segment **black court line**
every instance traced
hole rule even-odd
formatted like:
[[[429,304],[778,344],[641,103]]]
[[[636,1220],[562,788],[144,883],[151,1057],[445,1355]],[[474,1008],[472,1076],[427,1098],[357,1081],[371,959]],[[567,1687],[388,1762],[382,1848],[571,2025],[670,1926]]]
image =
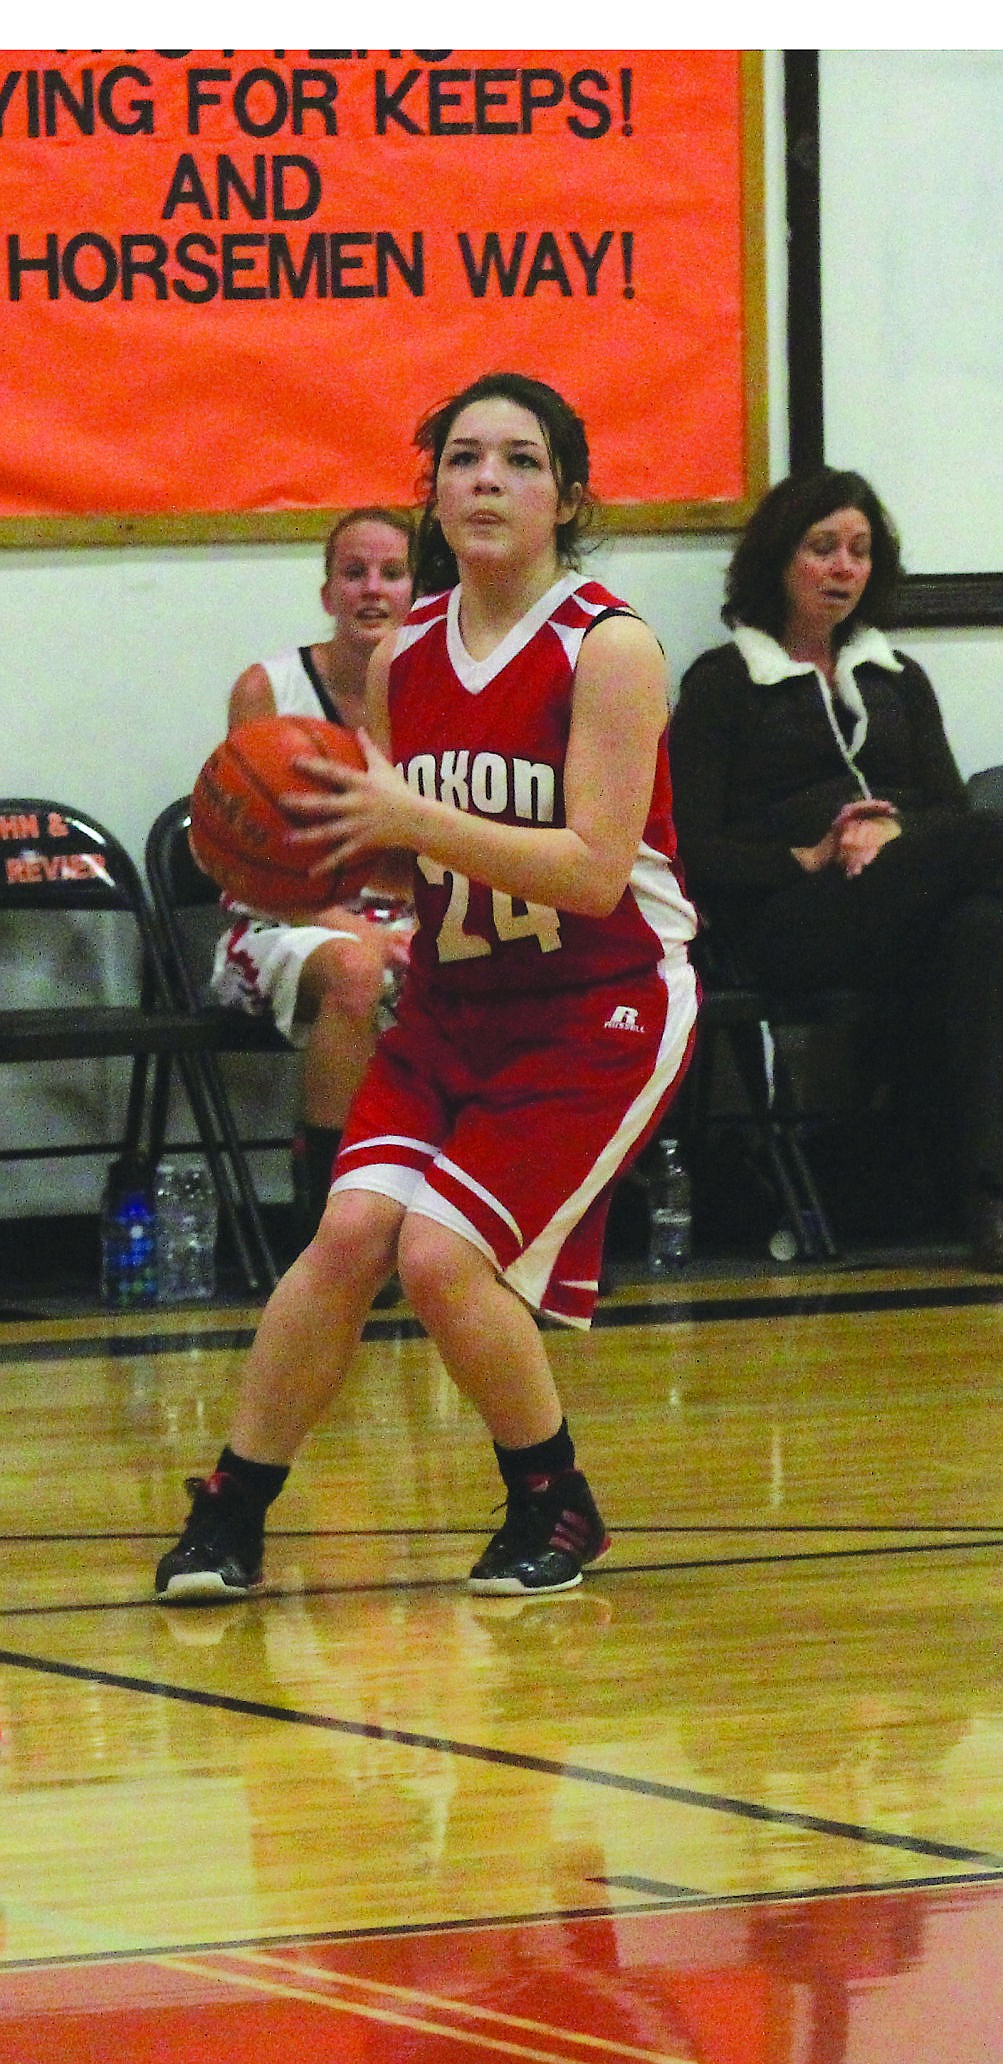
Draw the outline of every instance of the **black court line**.
[[[630,1874],[599,1875],[588,1881],[612,1890],[631,1890],[650,1898],[655,1904],[626,1909],[618,1907],[612,1910],[617,1916],[624,1912],[676,1911],[689,1908],[755,1906],[823,1900],[845,1897],[855,1898],[913,1891],[931,1892],[935,1890],[970,1885],[999,1885],[1003,1892],[1003,1875],[998,1871],[975,1871],[955,1874],[933,1874],[922,1877],[779,1889],[748,1893],[706,1893]]]
[[[780,1293],[754,1297],[729,1296],[709,1299],[672,1298],[662,1302],[598,1306],[593,1322],[594,1329],[666,1326],[790,1318],[889,1311],[991,1307],[1003,1304],[1003,1282],[978,1284],[930,1285],[919,1289],[894,1288]],[[41,1340],[0,1344],[0,1364],[85,1359],[127,1360],[143,1356],[246,1349],[254,1340],[255,1328],[236,1327],[183,1332],[72,1337],[64,1341]],[[417,1320],[407,1317],[368,1320],[363,1332],[363,1340],[425,1339],[425,1332]]]
[[[828,1522],[824,1523],[766,1522],[667,1523],[654,1521],[617,1524],[614,1532],[617,1540],[634,1535],[651,1536],[836,1535],[939,1535],[944,1533],[979,1536],[997,1532],[1003,1525],[1003,1518],[984,1522]],[[428,1525],[326,1528],[321,1527],[268,1529],[269,1542],[396,1540],[451,1540],[483,1537],[485,1525],[481,1523],[432,1526]],[[0,1532],[0,1545],[67,1544],[142,1541],[157,1542],[174,1537],[162,1529],[132,1528],[111,1530],[100,1529]]]
[[[707,1323],[714,1321],[745,1321],[751,1318],[798,1318],[853,1313],[989,1306],[1003,1304],[1003,1283],[931,1285],[920,1288],[880,1288],[771,1294],[758,1297],[729,1296],[711,1299],[675,1300],[658,1306],[649,1304],[600,1306],[593,1321],[594,1326]]]
[[[631,1574],[644,1574],[721,1568],[731,1569],[764,1565],[784,1568],[790,1565],[898,1555],[935,1554],[979,1548],[1003,1546],[1003,1531],[995,1529],[980,1533],[976,1539],[964,1538],[941,1542],[898,1542],[856,1547],[796,1550],[774,1555],[765,1553],[715,1557],[689,1558],[672,1562],[622,1565],[595,1571],[597,1577]]]
[[[874,1880],[743,1893],[709,1893],[682,1889],[677,1896],[656,1893],[633,1902],[508,1912],[476,1917],[457,1916],[430,1921],[389,1923],[336,1929],[151,1944],[142,1948],[68,1952],[49,1957],[28,1957],[6,1960],[0,1966],[0,1977],[7,1972],[144,1963],[163,1959],[217,1954],[238,1956],[243,1951],[315,1948],[324,1945],[478,1933],[597,1920],[606,1921],[670,1913],[764,1907],[915,1892],[926,1893],[965,1887],[1003,1885],[1001,1873],[984,1870],[886,1880]],[[649,1881],[626,1877],[593,1878],[589,1882],[612,1888],[643,1885]]]
[[[974,1864],[1003,1872],[1003,1857],[966,1846],[870,1828],[847,1821],[764,1805],[727,1794],[711,1793],[543,1757],[403,1729],[355,1721],[274,1704],[31,1655],[0,1648],[0,1665],[173,1701],[206,1709],[427,1751],[502,1768],[523,1770],[564,1780],[776,1826],[782,1826],[903,1853]]]
[[[128,1361],[138,1357],[206,1352],[216,1349],[243,1349],[249,1347],[254,1338],[254,1328],[229,1328],[214,1330],[204,1328],[197,1331],[127,1335],[70,1336],[64,1341],[42,1339],[18,1343],[0,1342],[0,1364],[91,1359]]]
[[[681,1559],[605,1566],[587,1573],[587,1585],[620,1577],[671,1575],[696,1571],[766,1566],[782,1570],[789,1566],[811,1562],[817,1564],[854,1559],[918,1554],[935,1555],[1003,1546],[1003,1530],[968,1529],[963,1537],[942,1541],[896,1542],[867,1546]],[[466,1591],[467,1577],[460,1575],[451,1578],[408,1576],[375,1580],[304,1584],[291,1591],[265,1585],[223,1607],[228,1611],[266,1601],[315,1598],[401,1596],[409,1593]],[[149,1593],[139,1598],[0,1606],[0,1620],[45,1618],[82,1613],[96,1614],[164,1608],[189,1612],[203,1611],[205,1606],[157,1600]],[[148,1538],[148,1536],[67,1536],[76,1541]],[[270,1539],[313,1538],[309,1535],[285,1535]]]

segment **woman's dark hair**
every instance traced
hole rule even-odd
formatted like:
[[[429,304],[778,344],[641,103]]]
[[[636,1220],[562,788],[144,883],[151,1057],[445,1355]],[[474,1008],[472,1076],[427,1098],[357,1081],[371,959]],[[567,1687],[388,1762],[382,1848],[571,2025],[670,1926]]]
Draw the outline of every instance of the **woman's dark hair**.
[[[413,570],[413,561],[416,535],[415,520],[411,512],[391,509],[380,505],[369,505],[350,509],[341,515],[330,530],[325,543],[324,556],[325,577],[330,577],[337,541],[344,531],[363,521],[379,522],[400,532],[406,541],[409,570]]]
[[[554,387],[527,375],[502,371],[481,376],[462,391],[428,411],[417,426],[414,442],[425,458],[419,488],[425,504],[419,519],[415,556],[416,593],[433,593],[457,583],[458,566],[435,515],[436,480],[441,457],[455,420],[462,410],[476,401],[503,398],[529,411],[536,418],[544,438],[559,495],[563,497],[577,484],[583,492],[574,515],[556,528],[556,547],[562,565],[578,566],[580,543],[596,504],[588,491],[590,463],[586,431],[581,419]]]
[[[763,630],[781,641],[789,608],[782,578],[804,535],[816,524],[843,508],[856,508],[867,518],[871,533],[872,571],[854,613],[834,632],[834,644],[842,645],[861,621],[884,629],[891,625],[901,568],[899,537],[894,524],[870,485],[859,473],[824,466],[809,473],[791,475],[774,486],[759,503],[747,525],[732,558],[726,578],[722,617],[731,627],[740,622]]]

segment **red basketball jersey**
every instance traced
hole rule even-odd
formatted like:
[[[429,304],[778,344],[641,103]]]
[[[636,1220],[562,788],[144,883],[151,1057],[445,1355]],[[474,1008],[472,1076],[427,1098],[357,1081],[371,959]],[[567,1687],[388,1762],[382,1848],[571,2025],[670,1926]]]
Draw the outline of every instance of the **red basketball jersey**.
[[[561,827],[565,822],[563,772],[571,720],[574,672],[582,640],[599,616],[630,608],[598,583],[573,573],[563,575],[519,622],[486,660],[472,660],[459,632],[459,588],[417,601],[398,634],[388,681],[392,756],[407,781],[420,793],[503,823]],[[412,978],[457,996],[548,992],[589,987],[658,966],[669,948],[693,937],[697,920],[672,867],[676,847],[665,734],[660,741],[648,818],[628,885],[617,908],[607,919],[578,915],[523,901],[418,858],[415,894],[419,926],[411,955]]]

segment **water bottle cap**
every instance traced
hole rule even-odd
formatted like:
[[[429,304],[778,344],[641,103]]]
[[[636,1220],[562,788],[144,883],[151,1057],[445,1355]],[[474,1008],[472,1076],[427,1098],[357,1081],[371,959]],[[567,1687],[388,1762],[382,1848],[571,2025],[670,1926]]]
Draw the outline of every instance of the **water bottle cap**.
[[[112,1206],[120,1206],[141,1198],[148,1198],[152,1187],[153,1172],[148,1158],[140,1153],[127,1154],[121,1156],[108,1167],[105,1189],[105,1201]]]

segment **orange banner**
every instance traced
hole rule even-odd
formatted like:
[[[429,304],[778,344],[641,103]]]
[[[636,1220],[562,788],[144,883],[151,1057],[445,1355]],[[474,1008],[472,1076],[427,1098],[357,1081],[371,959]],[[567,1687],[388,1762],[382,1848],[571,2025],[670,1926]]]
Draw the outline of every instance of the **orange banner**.
[[[658,527],[681,510],[740,505],[757,483],[750,416],[749,215],[743,176],[743,65],[739,52],[323,52],[4,52],[0,83],[0,308],[7,403],[0,470],[0,519],[320,511],[371,500],[409,504],[414,492],[413,424],[426,409],[481,372],[510,366],[551,380],[586,416],[601,500]]]

